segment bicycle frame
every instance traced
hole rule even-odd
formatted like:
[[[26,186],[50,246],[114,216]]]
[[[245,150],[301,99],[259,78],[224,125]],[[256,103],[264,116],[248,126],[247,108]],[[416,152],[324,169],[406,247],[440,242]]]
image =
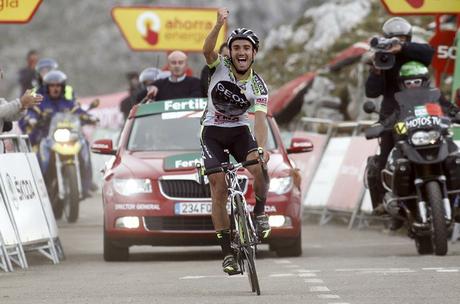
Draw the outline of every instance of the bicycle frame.
[[[227,185],[228,197],[230,204],[232,222],[230,228],[231,246],[237,256],[237,260],[240,267],[240,274],[244,274],[244,272],[248,271],[248,277],[252,291],[260,295],[260,288],[255,263],[255,255],[259,241],[257,235],[248,207],[238,180],[238,170],[243,167],[257,164],[261,165],[264,176],[264,179],[268,177],[265,164],[263,161],[263,149],[259,148],[258,151],[259,157],[256,159],[245,161],[235,164],[222,164],[220,167],[202,171],[201,164],[196,165],[199,175],[200,183],[203,184],[204,175],[209,175],[214,173],[223,172],[225,175],[225,180]]]
[[[248,206],[238,180],[238,176],[237,171],[244,166],[240,163],[232,166],[225,171],[225,179],[227,184],[228,194],[229,202],[230,200],[231,215],[234,220],[235,228],[237,234],[240,238],[239,246],[252,246],[257,244],[258,240],[253,223],[252,218],[248,209]],[[244,240],[240,232],[240,223],[238,218],[234,218],[240,216],[240,215],[234,211],[238,209],[237,203],[239,202],[235,199],[236,195],[241,197],[242,210],[244,211],[243,217],[247,219],[249,226],[249,231],[251,234],[253,241],[246,244],[247,240]]]

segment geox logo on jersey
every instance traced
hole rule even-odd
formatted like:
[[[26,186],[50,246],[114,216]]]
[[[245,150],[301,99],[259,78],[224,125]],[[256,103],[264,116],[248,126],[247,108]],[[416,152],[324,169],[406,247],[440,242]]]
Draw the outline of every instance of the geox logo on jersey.
[[[239,87],[235,84],[231,82],[227,81],[221,81],[214,87],[211,93],[212,100],[215,107],[217,111],[227,116],[238,116],[244,114],[251,105]]]
[[[441,123],[441,119],[438,117],[418,117],[409,121],[406,121],[406,126],[409,128],[414,128],[426,126],[440,125]]]

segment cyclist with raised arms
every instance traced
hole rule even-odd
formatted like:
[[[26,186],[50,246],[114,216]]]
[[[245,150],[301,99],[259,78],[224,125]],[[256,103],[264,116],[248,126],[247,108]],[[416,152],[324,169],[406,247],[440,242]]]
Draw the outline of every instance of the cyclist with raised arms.
[[[229,12],[227,8],[219,8],[217,14],[217,21],[204,42],[203,53],[210,70],[210,81],[208,91],[208,103],[202,122],[201,143],[205,169],[218,167],[224,162],[229,162],[226,150],[239,162],[258,158],[257,147],[265,147],[267,136],[266,113],[267,113],[268,91],[264,82],[251,68],[259,46],[259,40],[252,30],[244,28],[239,28],[233,31],[228,38],[227,42],[230,52],[229,58],[218,55],[215,48],[218,35],[222,27],[228,18]],[[223,252],[223,271],[231,275],[238,272],[238,267],[230,245],[230,223],[227,211],[227,187],[223,171],[209,176],[212,200],[212,217],[218,240]],[[254,188],[256,196],[254,211],[257,232],[261,238],[267,238],[271,231],[267,216],[264,211],[269,182],[264,178],[261,166],[254,165],[247,168],[254,177]],[[254,136],[250,129],[247,111],[252,107],[255,113]],[[269,154],[264,151],[264,160],[268,162]]]

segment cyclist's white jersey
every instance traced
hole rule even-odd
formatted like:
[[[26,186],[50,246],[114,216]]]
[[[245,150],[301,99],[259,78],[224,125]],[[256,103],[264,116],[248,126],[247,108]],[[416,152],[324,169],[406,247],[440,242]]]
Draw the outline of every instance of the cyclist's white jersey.
[[[250,75],[246,80],[237,81],[231,69],[231,63],[230,59],[219,55],[217,60],[213,63],[208,65],[211,70],[210,84],[208,90],[208,102],[207,107],[202,125],[207,126],[233,127],[245,125],[249,125],[248,114],[248,110],[267,112],[268,94],[267,86],[259,76],[251,70]]]

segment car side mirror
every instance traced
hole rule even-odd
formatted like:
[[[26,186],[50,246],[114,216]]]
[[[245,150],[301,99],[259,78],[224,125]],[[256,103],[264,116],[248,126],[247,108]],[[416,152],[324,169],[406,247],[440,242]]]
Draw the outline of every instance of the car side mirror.
[[[291,141],[290,147],[287,149],[287,153],[290,154],[299,153],[310,152],[313,150],[314,146],[313,144],[309,139],[305,138],[301,138],[293,137]]]
[[[363,105],[363,109],[365,113],[370,114],[376,112],[376,108],[374,102],[370,101],[366,101]]]
[[[93,153],[107,155],[116,155],[117,151],[113,149],[113,144],[111,139],[99,139],[101,140],[96,140],[91,146],[91,150]]]

